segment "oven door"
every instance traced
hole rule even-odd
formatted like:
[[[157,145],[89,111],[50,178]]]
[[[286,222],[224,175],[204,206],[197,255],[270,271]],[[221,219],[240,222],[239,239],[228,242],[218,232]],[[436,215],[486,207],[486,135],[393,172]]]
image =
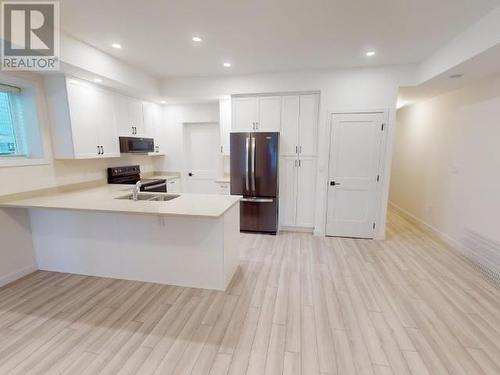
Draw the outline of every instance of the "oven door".
[[[154,152],[154,138],[126,137],[119,137],[120,145],[120,153],[133,153],[146,154],[149,152]]]

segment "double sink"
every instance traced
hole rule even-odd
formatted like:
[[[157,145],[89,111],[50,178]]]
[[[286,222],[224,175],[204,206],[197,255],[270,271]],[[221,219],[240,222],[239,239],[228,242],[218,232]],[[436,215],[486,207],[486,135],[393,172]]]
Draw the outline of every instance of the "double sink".
[[[137,200],[140,201],[169,201],[173,199],[178,198],[180,195],[161,193],[139,193],[137,196]],[[134,200],[134,196],[133,194],[129,194],[124,196],[118,197],[116,199],[130,200]]]

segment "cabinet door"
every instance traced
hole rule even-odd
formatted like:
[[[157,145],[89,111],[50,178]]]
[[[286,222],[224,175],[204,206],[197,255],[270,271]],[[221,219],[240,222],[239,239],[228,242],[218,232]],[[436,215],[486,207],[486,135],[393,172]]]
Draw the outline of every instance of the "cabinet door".
[[[316,156],[317,127],[319,103],[319,96],[316,94],[309,95],[300,95],[299,136],[299,154],[302,156]]]
[[[258,97],[246,97],[244,98],[234,98],[232,101],[232,118],[231,131],[236,132],[249,132],[254,131],[254,125],[257,121],[258,113]]]
[[[297,184],[297,200],[296,223],[297,227],[314,228],[315,198],[316,163],[316,158],[300,158],[297,170],[298,171]]]
[[[155,137],[154,135],[155,143],[156,148],[157,146],[156,152],[157,154],[164,155],[166,151],[167,127],[163,119],[163,107],[159,105],[154,105],[153,110],[153,126],[155,130]]]
[[[67,97],[70,116],[74,158],[98,158],[98,146],[96,120],[98,116],[94,109],[99,104],[93,89],[91,85],[72,80],[67,80]]]
[[[93,116],[97,130],[97,137],[98,143],[102,148],[103,153],[100,157],[120,157],[119,142],[113,103],[113,95],[108,92],[99,90],[95,93],[96,97],[95,96],[96,105],[94,108]]]
[[[270,96],[268,97],[260,97],[258,105],[258,114],[257,131],[262,132],[279,132],[281,127],[281,103],[282,99],[281,96]]]
[[[179,178],[174,178],[176,179],[171,179],[167,181],[167,192],[170,193],[181,193],[181,183]]]
[[[144,119],[143,103],[140,101],[135,99],[129,98],[129,117],[131,126],[135,128],[135,134],[133,135],[140,136],[145,136],[146,130],[145,132]]]
[[[297,155],[299,142],[298,138],[299,120],[299,96],[284,96],[282,100],[282,116],[280,140],[280,155],[287,156],[292,156]]]
[[[297,174],[298,164],[296,157],[282,157],[280,160],[280,170],[279,177],[280,181],[279,202],[279,223],[280,227],[295,227],[296,219]]]
[[[154,118],[155,104],[147,102],[145,102],[141,105],[143,105],[143,117],[144,131],[144,135],[147,137],[155,138],[156,132],[154,121]]]
[[[114,105],[115,115],[118,132],[120,136],[134,136],[132,126],[130,121],[129,110],[129,99],[125,96],[118,94],[114,94]]]
[[[231,120],[231,98],[224,98],[219,101],[219,118],[220,134],[221,150],[221,154],[225,155],[229,155],[230,151],[230,142]]]

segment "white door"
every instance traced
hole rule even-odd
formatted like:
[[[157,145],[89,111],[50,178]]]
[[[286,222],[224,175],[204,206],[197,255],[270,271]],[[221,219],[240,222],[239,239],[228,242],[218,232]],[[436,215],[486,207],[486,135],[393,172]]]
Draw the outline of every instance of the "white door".
[[[285,156],[296,156],[298,152],[299,138],[298,140],[299,132],[299,96],[284,96],[282,100],[282,118],[280,138],[280,155]]]
[[[296,226],[304,228],[313,228],[314,226],[315,201],[316,171],[316,158],[305,158],[301,157],[298,162],[298,166],[297,170],[298,174],[297,181],[297,199]]]
[[[281,127],[281,96],[271,96],[267,97],[260,97],[258,103],[258,117],[257,126],[256,130],[260,132],[279,132]]]
[[[316,134],[319,105],[319,95],[315,94],[308,95],[301,95],[300,98],[299,132],[299,154],[302,156],[312,156],[316,155],[316,141],[317,137]]]
[[[279,219],[280,227],[292,227],[296,225],[296,217],[297,177],[298,161],[296,157],[280,157],[279,184]]]
[[[84,83],[76,82],[69,80],[67,82],[67,89],[68,103],[70,115],[73,144],[75,158],[98,158],[100,153],[98,146],[96,120],[98,116],[95,112],[95,108],[99,104],[94,92],[95,91],[91,86]]]
[[[380,113],[358,113],[356,114],[333,114],[331,121],[329,175],[326,234],[330,236],[369,238],[374,238],[376,215],[375,209],[378,197],[377,178],[379,172],[384,133],[383,129],[384,115]]]
[[[195,124],[184,124],[185,170],[186,192],[195,193],[216,193],[215,181],[217,164],[219,156],[219,133],[218,124],[207,123]]]
[[[111,93],[99,90],[96,90],[95,95],[95,107],[92,118],[96,121],[97,135],[97,139],[98,143],[101,147],[101,157],[120,157],[119,141],[113,102],[113,97]]]
[[[258,97],[245,97],[243,98],[232,98],[232,118],[231,131],[236,132],[250,132],[255,130],[255,125],[257,121],[258,113]]]

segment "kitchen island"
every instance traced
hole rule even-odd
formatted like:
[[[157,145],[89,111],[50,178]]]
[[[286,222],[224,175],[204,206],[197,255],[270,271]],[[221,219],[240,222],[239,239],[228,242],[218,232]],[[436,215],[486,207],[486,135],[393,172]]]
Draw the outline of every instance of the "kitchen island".
[[[129,185],[104,185],[95,188],[45,194],[0,201],[0,206],[29,210],[34,247],[38,268],[42,270],[133,280],[199,288],[225,290],[237,269],[239,262],[239,196],[196,194],[180,194],[172,200],[158,201],[119,199],[127,197],[132,192]]]

